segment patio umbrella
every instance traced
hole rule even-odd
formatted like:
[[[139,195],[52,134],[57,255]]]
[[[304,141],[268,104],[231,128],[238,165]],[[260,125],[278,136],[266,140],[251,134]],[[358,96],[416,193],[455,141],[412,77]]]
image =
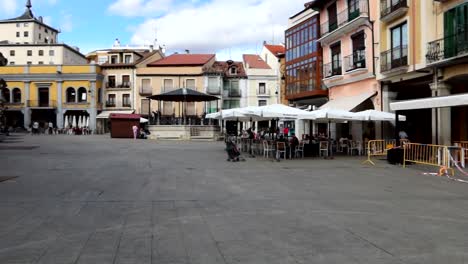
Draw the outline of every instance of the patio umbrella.
[[[310,112],[281,104],[273,104],[269,105],[260,107],[253,107],[249,109],[244,110],[246,115],[251,115],[269,119],[291,119],[310,120],[314,120],[316,115],[312,115]]]
[[[77,123],[78,128],[81,128],[82,126],[82,116],[79,116],[78,121],[78,125]]]
[[[362,117],[364,121],[395,121],[395,114],[391,113],[374,110],[366,110],[364,111],[355,113],[357,117],[358,116]],[[402,121],[406,121],[406,116],[402,115],[399,115],[399,120]]]
[[[66,128],[68,127],[69,123],[68,116],[65,116],[64,121],[63,127]]]
[[[214,112],[216,113],[211,113],[206,115],[205,118],[208,119],[220,119],[221,117],[221,112]]]
[[[85,121],[86,125],[85,123],[86,127],[89,127],[89,123],[90,119],[89,117],[86,117],[86,123]]]
[[[140,123],[147,123],[150,121],[148,119],[140,117]]]
[[[72,119],[72,127],[76,127],[76,123],[77,125],[76,121],[77,122],[75,114]]]

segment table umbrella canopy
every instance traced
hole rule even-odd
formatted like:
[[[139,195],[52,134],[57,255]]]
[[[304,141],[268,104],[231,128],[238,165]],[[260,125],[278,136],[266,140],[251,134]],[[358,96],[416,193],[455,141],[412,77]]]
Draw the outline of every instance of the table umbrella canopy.
[[[361,121],[364,119],[363,118],[357,115],[355,114],[357,113],[349,112],[344,110],[334,109],[326,108],[328,109],[324,109],[316,110],[309,113],[313,114],[317,121]]]
[[[244,115],[251,116],[256,116],[261,117],[265,119],[277,119],[275,118],[284,119],[291,119],[310,120],[314,120],[315,116],[311,114],[311,112],[280,104],[273,104],[265,106],[257,107],[252,107],[246,108],[242,110]]]
[[[360,116],[363,120],[368,121],[395,121],[395,114],[387,112],[385,112],[374,110],[366,110],[359,112],[355,113],[356,116]],[[399,115],[399,121],[406,121],[406,116],[402,115]]]
[[[220,99],[218,97],[199,92],[198,91],[186,88],[181,88],[176,90],[164,93],[157,95],[153,95],[146,98],[148,98],[154,100],[162,101],[179,102],[198,102],[215,101]]]

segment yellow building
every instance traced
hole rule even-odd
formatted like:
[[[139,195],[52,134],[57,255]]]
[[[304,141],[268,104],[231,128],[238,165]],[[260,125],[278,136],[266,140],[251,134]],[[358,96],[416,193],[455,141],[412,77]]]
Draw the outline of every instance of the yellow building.
[[[102,77],[100,67],[93,65],[24,65],[22,66],[14,66],[0,67],[0,76],[7,82],[8,88],[5,90],[4,97],[7,109],[6,114],[8,126],[29,128],[32,123],[37,121],[42,125],[52,122],[54,127],[63,128],[66,115],[71,122],[73,116],[84,116],[89,117],[89,127],[94,130],[96,126],[96,118],[97,112],[102,110]]]
[[[467,81],[466,75],[468,71],[465,63],[468,49],[467,18],[468,4],[462,0],[388,0],[381,1],[380,12],[380,73],[377,79],[382,83],[383,110],[390,111],[390,103],[397,101],[443,96],[451,94],[466,93],[467,89],[462,84]],[[461,107],[456,111],[452,111],[448,108],[434,109],[402,109],[400,113],[407,116],[407,120],[400,129],[406,130],[413,142],[428,143],[451,144],[452,140],[466,140],[468,136],[466,121],[467,113],[466,108]],[[452,126],[451,120],[457,122],[456,126]],[[393,133],[391,132],[386,136],[391,137]],[[393,129],[384,129],[388,132]]]

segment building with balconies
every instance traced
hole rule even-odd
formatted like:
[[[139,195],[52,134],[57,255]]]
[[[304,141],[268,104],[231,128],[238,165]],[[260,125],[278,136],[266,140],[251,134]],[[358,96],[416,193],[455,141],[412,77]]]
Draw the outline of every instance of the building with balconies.
[[[329,101],[320,108],[331,108],[357,112],[370,109],[381,110],[381,101],[380,86],[376,78],[377,69],[375,62],[376,45],[379,40],[378,27],[374,27],[374,21],[378,20],[378,5],[377,1],[359,0],[339,0],[333,1],[317,0],[308,4],[320,12],[320,36],[317,40],[322,48],[322,83],[329,91]],[[364,133],[373,138],[380,137],[381,124],[371,123],[364,127],[358,121],[351,124],[336,124],[336,137],[351,135],[361,141]]]
[[[275,70],[270,67],[259,55],[251,55],[245,54],[243,57],[244,68],[248,79],[247,81],[246,94],[244,97],[246,101],[246,106],[262,106],[279,103],[279,83],[278,76]]]
[[[312,105],[317,107],[322,105],[327,101],[328,91],[322,84],[322,72],[321,68],[322,60],[321,44],[317,41],[320,36],[320,14],[312,7],[313,1],[305,4],[304,9],[300,12],[290,17],[288,21],[288,27],[285,33],[286,50],[285,59],[285,67],[283,75],[285,86],[285,98],[290,105],[301,106],[307,106]]]
[[[158,114],[161,124],[171,124],[181,118],[184,110],[189,119],[193,121],[201,118],[206,111],[206,106],[205,102],[188,102],[182,111],[182,104],[171,102],[161,102],[151,101],[148,96],[172,91],[181,88],[189,88],[201,92],[205,92],[206,88],[205,70],[211,68],[215,61],[215,54],[172,54],[172,55],[147,63],[146,66],[137,67],[136,78],[136,82],[140,87],[139,91],[136,95],[136,105],[135,109],[137,113],[147,117],[152,117]]]
[[[6,102],[6,114],[7,126],[29,128],[32,122],[38,122],[42,126],[49,122],[53,123],[54,127],[62,128],[69,124],[64,124],[65,116],[86,116],[90,118],[89,126],[92,130],[96,130],[96,116],[98,112],[102,110],[102,85],[103,77],[99,66],[91,65],[29,65],[25,66],[16,66],[0,67],[0,75],[8,83],[3,95]]]

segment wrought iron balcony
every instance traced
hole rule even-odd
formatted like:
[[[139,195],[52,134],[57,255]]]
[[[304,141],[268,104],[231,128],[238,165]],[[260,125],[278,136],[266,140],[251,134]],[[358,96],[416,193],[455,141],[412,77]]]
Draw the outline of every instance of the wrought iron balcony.
[[[219,95],[221,94],[221,90],[220,87],[217,86],[215,87],[208,86],[207,89],[207,93],[213,95]]]
[[[337,14],[337,17],[329,20],[321,24],[321,36],[323,36],[334,31],[338,29],[357,18],[361,16],[368,16],[369,12],[368,11],[368,0],[360,0],[357,7],[353,10],[349,8],[346,9]]]
[[[28,107],[37,108],[56,108],[57,106],[57,101],[53,100],[44,101],[38,100],[29,100],[27,101],[27,105]]]
[[[382,21],[387,22],[391,21],[402,16],[406,13],[408,9],[407,0],[399,0],[395,2],[394,0],[382,0],[380,5],[381,9],[381,13],[380,16]]]
[[[116,105],[114,101],[107,101],[106,103],[106,107],[115,107]]]
[[[464,25],[464,28],[459,33],[436,40],[428,43],[428,47],[426,57],[428,63],[435,63],[441,61],[466,55],[468,55],[468,34],[467,25]]]
[[[326,78],[342,74],[342,65],[341,60],[336,60],[336,61],[328,63],[323,65],[323,74],[324,78]]]
[[[270,96],[270,90],[265,87],[261,89],[259,88],[257,88],[257,96]]]
[[[112,81],[108,82],[106,82],[106,88],[117,88],[116,85],[116,83]]]
[[[345,71],[351,71],[356,69],[365,68],[366,68],[366,53],[365,49],[361,49],[359,50],[354,50],[352,54],[345,57],[344,58],[345,67]]]
[[[408,53],[407,49],[408,49],[407,45],[402,45],[404,46],[399,46],[381,53],[381,58],[380,56],[381,64],[381,72],[389,71],[403,66],[407,66],[408,64]]]
[[[226,97],[239,97],[243,96],[241,94],[241,90],[239,89],[231,89],[227,90],[224,90],[223,92],[223,96]]]

